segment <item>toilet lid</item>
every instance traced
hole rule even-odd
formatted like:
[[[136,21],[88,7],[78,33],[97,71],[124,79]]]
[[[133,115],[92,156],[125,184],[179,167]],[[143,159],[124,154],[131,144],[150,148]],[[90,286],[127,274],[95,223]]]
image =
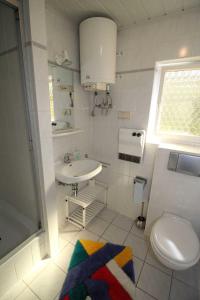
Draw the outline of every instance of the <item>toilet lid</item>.
[[[188,264],[199,259],[200,251],[200,247],[199,240],[190,223],[186,220],[177,216],[171,215],[166,214],[157,221],[154,225],[152,229],[151,238],[154,244],[161,255],[170,260],[174,261],[178,263]]]

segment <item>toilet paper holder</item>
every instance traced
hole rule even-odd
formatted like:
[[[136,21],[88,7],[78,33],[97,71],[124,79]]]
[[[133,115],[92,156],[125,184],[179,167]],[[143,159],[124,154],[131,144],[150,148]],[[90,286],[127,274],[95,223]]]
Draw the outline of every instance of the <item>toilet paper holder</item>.
[[[147,183],[147,179],[143,177],[137,176],[134,178],[134,184],[138,183],[136,182],[140,183],[144,182],[144,188]]]

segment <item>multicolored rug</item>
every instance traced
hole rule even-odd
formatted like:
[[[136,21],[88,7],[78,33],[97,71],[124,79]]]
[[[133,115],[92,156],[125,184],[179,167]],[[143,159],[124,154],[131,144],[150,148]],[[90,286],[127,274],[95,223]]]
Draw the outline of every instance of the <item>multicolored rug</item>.
[[[67,276],[63,285],[59,300],[85,300],[89,296],[93,300],[127,300],[134,299],[135,285],[135,281],[132,252],[131,248],[124,246],[108,243],[97,242],[88,240],[79,240],[76,244],[70,263]]]

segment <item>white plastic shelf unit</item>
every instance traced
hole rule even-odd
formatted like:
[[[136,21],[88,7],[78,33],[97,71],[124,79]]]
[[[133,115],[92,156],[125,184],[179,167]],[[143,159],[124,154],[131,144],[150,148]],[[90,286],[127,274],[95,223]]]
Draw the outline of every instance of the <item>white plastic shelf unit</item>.
[[[97,183],[93,186],[88,185],[81,190],[79,191],[77,196],[71,195],[73,196],[69,195],[65,198],[66,204],[66,210],[67,220],[72,223],[81,227],[85,228],[90,221],[106,206],[106,186]],[[70,202],[74,204],[76,204],[77,207],[70,214]],[[101,200],[102,196],[103,193],[104,201]]]

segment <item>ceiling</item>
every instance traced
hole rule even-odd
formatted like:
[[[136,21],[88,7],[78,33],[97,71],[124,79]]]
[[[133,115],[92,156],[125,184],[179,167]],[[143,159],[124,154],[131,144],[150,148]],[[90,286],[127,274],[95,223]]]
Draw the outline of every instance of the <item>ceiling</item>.
[[[117,24],[119,29],[134,24],[141,23],[145,21],[150,20],[156,17],[164,16],[169,14],[181,12],[195,7],[200,6],[200,0],[46,0],[47,4],[53,6],[53,7],[63,11],[70,18],[77,23],[88,17],[95,16],[106,16],[112,18]]]

